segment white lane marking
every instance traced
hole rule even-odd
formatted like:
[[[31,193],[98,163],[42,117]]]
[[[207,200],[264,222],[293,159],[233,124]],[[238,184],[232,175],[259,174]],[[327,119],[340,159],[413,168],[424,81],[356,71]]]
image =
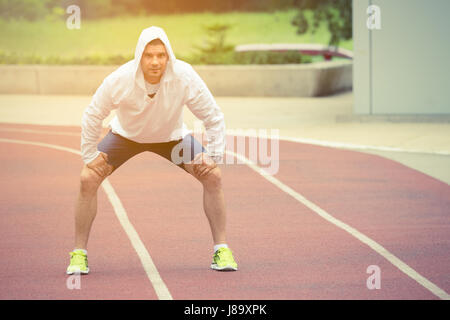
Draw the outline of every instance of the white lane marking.
[[[112,205],[120,222],[127,234],[141,261],[149,279],[153,286],[159,299],[162,300],[171,300],[173,299],[167,287],[161,277],[150,255],[146,249],[138,234],[129,220],[126,212],[120,200],[114,191],[108,179],[105,179],[102,185]]]
[[[281,136],[280,140],[299,143],[309,144],[335,148],[341,149],[360,150],[388,151],[389,152],[414,153],[436,155],[450,156],[450,151],[440,150],[442,151],[431,151],[415,149],[404,149],[395,147],[381,146],[362,145],[349,143],[335,142],[320,140],[304,138],[300,138]]]
[[[154,288],[157,295],[160,300],[171,300],[173,299],[167,287],[163,281],[150,255],[141,240],[138,234],[129,220],[126,212],[119,198],[115,192],[108,179],[105,179],[102,184],[103,189],[107,195],[113,207],[115,213],[120,223],[125,231],[131,242],[133,247],[137,253],[139,258],[150,281]],[[81,155],[80,151],[71,148],[45,143],[40,142],[9,139],[0,138],[0,142],[12,143],[39,146],[69,152],[77,155]]]
[[[73,132],[59,131],[51,131],[43,130],[29,129],[9,128],[0,128],[0,131],[11,132],[33,133],[42,134],[59,135],[76,136],[80,137],[80,133]]]
[[[312,139],[306,138],[300,138],[284,136],[280,136],[279,139],[285,141],[308,144],[321,146],[341,149],[360,150],[386,151],[390,152],[427,154],[434,155],[441,155],[448,156],[450,155],[450,151],[440,150],[442,151],[433,151],[414,149],[404,149],[395,147],[383,146],[364,145],[348,143],[336,142],[321,140]],[[80,133],[67,132],[61,131],[52,131],[29,129],[1,128],[0,127],[0,131],[19,132],[27,133],[48,134],[53,134],[73,136],[80,136]],[[249,133],[245,136],[269,139],[273,138],[271,136],[257,135]],[[232,131],[234,129],[229,129]]]
[[[450,300],[450,295],[442,289],[421,275],[378,243],[347,224],[334,217],[318,206],[303,196],[268,173],[263,169],[259,167],[252,161],[243,156],[227,150],[226,152],[232,155],[240,160],[277,187],[291,196],[313,211],[321,217],[331,223],[347,232],[371,248],[386,259],[401,271],[424,287],[439,298],[446,300]]]

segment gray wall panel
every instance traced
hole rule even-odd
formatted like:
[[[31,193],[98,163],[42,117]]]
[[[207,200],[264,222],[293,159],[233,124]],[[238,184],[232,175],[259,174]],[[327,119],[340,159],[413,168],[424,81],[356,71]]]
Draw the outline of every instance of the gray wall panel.
[[[450,37],[448,33],[450,29],[450,21],[448,17],[450,10],[450,0],[376,0],[366,1],[354,0],[354,38],[355,56],[354,75],[355,113],[366,114],[450,114]],[[368,17],[366,11],[369,2],[377,5],[381,8],[381,30],[368,31],[366,24],[362,26],[361,17],[362,6],[366,6],[364,10],[364,23]],[[368,56],[361,49],[368,46],[370,51]],[[367,82],[371,88],[367,90]],[[361,28],[366,30],[357,30]]]

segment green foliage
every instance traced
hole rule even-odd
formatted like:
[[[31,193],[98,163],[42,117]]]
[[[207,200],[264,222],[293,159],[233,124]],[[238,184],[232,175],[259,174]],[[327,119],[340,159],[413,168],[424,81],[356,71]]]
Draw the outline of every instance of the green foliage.
[[[216,55],[214,59],[198,56],[179,58],[189,63],[196,65],[232,65],[277,64],[290,64],[311,63],[311,57],[302,55],[297,52],[232,52],[221,55]],[[95,54],[84,56],[63,57],[54,55],[46,56],[41,56],[37,54],[29,54],[23,55],[15,53],[7,53],[0,50],[0,64],[18,64],[22,65],[29,64],[60,65],[121,65],[135,58],[131,55],[127,56],[118,54],[110,55]]]
[[[71,0],[68,4],[75,4],[80,7],[81,13],[83,19],[93,19],[109,17],[117,16],[121,14],[125,14],[124,10],[124,6],[121,4],[116,4],[114,5],[112,0]]]
[[[238,64],[291,64],[310,63],[311,61],[311,56],[302,55],[301,53],[292,51],[280,52],[256,52],[237,52],[234,57],[235,63]]]
[[[255,51],[253,52],[233,52],[217,56],[213,59],[209,58],[206,56],[201,56],[195,55],[191,57],[181,58],[181,59],[194,65],[256,65],[279,64],[290,64],[311,63],[313,59],[309,56],[306,56],[299,53],[290,51],[286,52],[279,52]]]
[[[63,20],[65,16],[66,13],[64,9],[60,7],[54,7],[50,9],[49,13],[45,16],[46,21],[52,22],[54,21]]]
[[[273,13],[253,12],[247,13],[237,12],[220,14],[202,13],[175,15],[156,15],[148,16],[112,18],[84,21],[79,30],[70,30],[66,27],[65,18],[49,22],[49,18],[41,21],[11,20],[0,19],[0,64],[28,64],[32,63],[53,64],[111,64],[118,65],[131,59],[140,31],[152,24],[163,27],[169,37],[177,57],[193,64],[233,64],[256,63],[292,63],[291,54],[274,54],[261,52],[238,54],[226,49],[235,45],[257,43],[327,43],[331,35],[324,24],[313,38],[310,32],[301,36],[295,34],[296,28],[290,23],[298,11],[295,8],[287,11],[278,11]],[[204,26],[212,26],[217,24],[228,25],[223,37],[210,37]],[[219,48],[227,54],[201,55],[199,48],[217,48],[211,51],[220,52]],[[340,44],[344,48],[352,50],[354,44],[349,40]],[[313,11],[309,10],[305,14],[311,23],[313,16]],[[312,61],[323,61],[322,56],[312,57]],[[302,63],[310,61],[309,57],[302,57]],[[215,33],[220,34],[220,27]]]
[[[207,37],[204,42],[206,44],[202,46],[195,46],[195,49],[197,49],[198,53],[194,55],[193,60],[200,64],[222,64],[228,61],[232,61],[234,46],[225,43],[226,39],[226,32],[233,27],[229,24],[216,23],[209,25],[203,26],[203,31],[206,33]]]
[[[298,5],[298,13],[291,23],[297,27],[297,34],[305,34],[311,27],[313,33],[317,31],[322,22],[326,23],[331,36],[329,41],[329,45],[338,46],[342,40],[348,40],[352,38],[352,0],[299,0]],[[311,8],[314,12],[313,21],[311,26],[303,11]]]
[[[292,8],[297,0],[227,0],[223,1],[203,0],[188,1],[184,0],[166,0],[162,1],[156,0],[0,0],[0,17],[7,19],[25,19],[30,21],[46,19],[47,15],[53,15],[53,8],[57,7],[64,10],[70,5],[75,5],[80,6],[82,17],[86,19],[98,19],[107,17],[127,15],[192,13],[199,12],[212,12],[216,13],[225,12],[251,12],[262,11],[267,12]]]
[[[124,6],[126,11],[136,13],[143,9],[150,14],[168,14],[179,13],[210,12],[218,13],[229,12],[237,12],[264,11],[266,12],[276,10],[292,8],[297,0],[213,0],[197,0],[193,1],[181,0],[166,0],[162,1],[150,0],[136,0],[132,1],[128,0],[112,0],[113,5],[119,5]]]
[[[34,64],[57,65],[121,65],[134,58],[133,55],[126,56],[117,54],[115,55],[107,55],[95,54],[84,56],[63,57],[54,55],[46,56],[41,56],[37,54],[29,54],[23,55],[15,53],[7,53],[3,51],[0,51],[0,64]]]
[[[58,5],[57,4],[58,0],[0,0],[0,17],[4,19],[9,19],[13,18],[18,19],[24,19],[32,21],[45,18],[48,15],[52,13],[52,8]]]
[[[311,59],[296,52],[289,51],[287,52],[261,52],[257,51],[251,52],[234,52],[234,46],[226,43],[226,33],[233,27],[229,24],[225,24],[215,23],[215,24],[204,26],[203,29],[207,36],[204,47],[197,47],[198,53],[186,60],[193,64],[235,64],[239,65],[252,64],[287,64],[291,63],[295,64],[300,63],[306,63],[311,62]]]

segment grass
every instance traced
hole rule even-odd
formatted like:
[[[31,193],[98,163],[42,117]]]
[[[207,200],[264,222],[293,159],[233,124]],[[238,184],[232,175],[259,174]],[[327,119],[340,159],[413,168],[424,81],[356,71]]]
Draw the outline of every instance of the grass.
[[[26,21],[6,21],[0,20],[0,56],[4,62],[9,56],[16,59],[5,63],[19,63],[24,61],[23,57],[27,56],[34,63],[50,63],[59,64],[65,59],[83,62],[83,57],[94,57],[93,61],[101,62],[101,57],[122,56],[132,58],[134,54],[134,49],[140,33],[144,28],[154,25],[162,27],[166,32],[177,57],[188,60],[195,52],[195,47],[202,45],[206,38],[202,26],[218,23],[232,24],[232,27],[227,34],[227,42],[233,45],[253,43],[316,43],[327,44],[330,36],[326,26],[322,26],[316,34],[297,35],[295,26],[291,25],[291,21],[295,14],[296,10],[289,10],[270,13],[232,13],[216,14],[208,13],[140,16],[136,17],[126,16],[118,18],[95,20],[81,20],[81,28],[72,30],[67,28],[65,20],[32,22]],[[353,41],[342,42],[341,47],[353,50]]]

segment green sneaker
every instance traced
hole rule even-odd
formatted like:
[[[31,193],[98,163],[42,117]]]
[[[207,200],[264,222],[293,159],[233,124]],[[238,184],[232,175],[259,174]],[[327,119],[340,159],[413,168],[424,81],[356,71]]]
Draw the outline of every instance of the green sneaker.
[[[67,269],[66,273],[70,275],[75,273],[88,274],[89,272],[87,255],[82,251],[80,250],[75,250],[77,251],[70,252],[71,260],[70,259],[70,264]]]
[[[215,253],[213,257],[213,260],[211,264],[211,269],[212,269],[220,271],[237,271],[238,269],[237,264],[234,259],[232,253],[232,251],[228,248],[219,248]]]

